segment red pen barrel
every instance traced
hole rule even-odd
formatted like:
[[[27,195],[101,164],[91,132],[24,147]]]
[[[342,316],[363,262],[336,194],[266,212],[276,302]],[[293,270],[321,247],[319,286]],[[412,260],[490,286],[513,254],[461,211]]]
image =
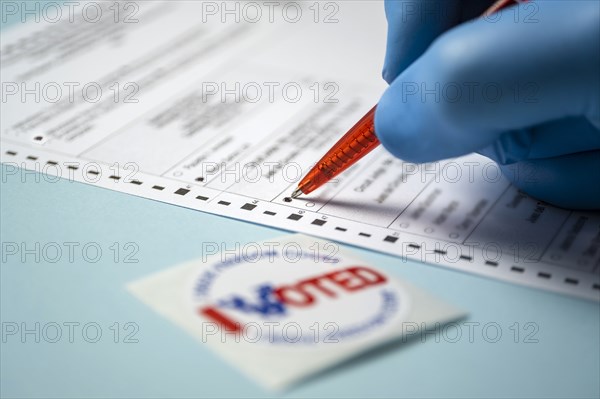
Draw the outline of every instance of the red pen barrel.
[[[519,1],[515,0],[498,0],[490,6],[482,15],[482,17],[486,17],[491,15],[509,6],[513,5],[518,4]],[[525,2],[527,0],[521,0],[521,2]]]
[[[302,193],[308,194],[320,187],[346,170],[360,159],[377,147],[380,143],[375,134],[374,123],[375,106],[364,116],[333,146],[331,150],[322,157],[315,166],[300,183],[298,186]]]

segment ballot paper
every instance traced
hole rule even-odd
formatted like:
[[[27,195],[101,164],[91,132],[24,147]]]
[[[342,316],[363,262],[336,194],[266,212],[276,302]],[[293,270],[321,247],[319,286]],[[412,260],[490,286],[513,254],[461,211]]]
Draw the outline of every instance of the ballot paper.
[[[408,259],[594,300],[600,300],[600,216],[596,213],[562,210],[526,196],[508,183],[492,161],[477,155],[419,165],[404,162],[379,148],[323,188],[296,201],[288,198],[300,179],[335,141],[377,102],[387,85],[379,78],[385,43],[385,22],[382,2],[240,2],[172,1],[74,2],[59,16],[51,6],[40,8],[40,17],[2,31],[2,115],[0,123],[5,179],[15,174],[24,180],[34,178],[24,171],[36,170],[51,182],[56,176],[210,213],[326,238],[398,256],[398,263]],[[421,95],[424,101],[434,101],[449,88],[409,86],[406,95]],[[536,170],[514,170],[526,177],[535,178]],[[12,3],[11,14],[19,12],[19,3]]]
[[[254,244],[251,249],[213,253],[200,259],[160,272],[130,284],[128,290],[157,312],[174,322],[267,388],[280,390],[337,363],[354,357],[371,348],[396,341],[400,344],[419,337],[421,333],[439,333],[447,323],[465,317],[464,312],[358,259],[335,243],[300,235],[289,236]]]

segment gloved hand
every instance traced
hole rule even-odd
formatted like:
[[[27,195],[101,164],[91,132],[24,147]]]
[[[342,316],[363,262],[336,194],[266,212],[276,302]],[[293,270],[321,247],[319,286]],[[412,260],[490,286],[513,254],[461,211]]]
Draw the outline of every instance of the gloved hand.
[[[410,162],[428,162],[478,152],[496,161],[507,178],[523,191],[537,198],[562,207],[584,209],[600,209],[600,1],[549,1],[539,0],[503,10],[499,14],[486,18],[477,18],[492,3],[478,0],[387,0],[385,6],[388,25],[387,51],[383,73],[384,78],[390,85],[379,103],[375,118],[375,130],[383,145],[394,155]]]

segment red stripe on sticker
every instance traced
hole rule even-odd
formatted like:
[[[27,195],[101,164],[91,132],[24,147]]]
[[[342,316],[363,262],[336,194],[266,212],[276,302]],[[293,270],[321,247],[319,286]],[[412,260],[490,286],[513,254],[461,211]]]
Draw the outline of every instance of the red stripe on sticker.
[[[203,308],[199,308],[198,312],[200,315],[210,319],[220,325],[221,328],[229,332],[241,332],[241,328],[240,323],[232,320],[216,309],[212,307],[207,307]]]

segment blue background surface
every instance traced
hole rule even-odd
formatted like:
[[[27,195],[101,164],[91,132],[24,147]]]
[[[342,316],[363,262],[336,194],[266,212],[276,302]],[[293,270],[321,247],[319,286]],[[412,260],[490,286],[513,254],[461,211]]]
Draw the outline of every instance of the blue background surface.
[[[1,269],[1,323],[25,322],[28,328],[52,322],[80,322],[71,344],[65,326],[59,343],[35,342],[35,335],[7,336],[1,347],[1,397],[260,397],[271,396],[200,343],[130,295],[124,288],[128,282],[201,255],[202,242],[224,243],[231,248],[235,243],[273,239],[284,232],[65,180],[53,183],[33,173],[8,174],[3,166],[1,193],[1,241],[28,245],[71,242],[99,244],[104,253],[97,263],[86,262],[77,250],[72,264],[65,253],[58,263],[38,262],[30,255],[24,263],[19,256],[8,256]],[[600,309],[598,304],[491,280],[354,248],[363,259],[469,311],[469,321],[480,323],[470,343],[466,325],[458,342],[427,336],[425,343],[418,340],[382,349],[331,370],[283,394],[289,397],[594,397],[600,396]],[[108,328],[115,323],[133,322],[139,326],[138,343],[113,343],[113,332]],[[138,263],[115,262],[109,247],[114,243],[134,242],[139,246]],[[88,343],[82,338],[81,327],[87,322],[98,322],[104,334],[98,343]],[[490,322],[498,323],[504,335],[494,344],[483,338],[481,327]],[[530,321],[538,326],[537,343],[524,343],[524,324]],[[521,334],[516,344],[510,326],[520,322]]]

